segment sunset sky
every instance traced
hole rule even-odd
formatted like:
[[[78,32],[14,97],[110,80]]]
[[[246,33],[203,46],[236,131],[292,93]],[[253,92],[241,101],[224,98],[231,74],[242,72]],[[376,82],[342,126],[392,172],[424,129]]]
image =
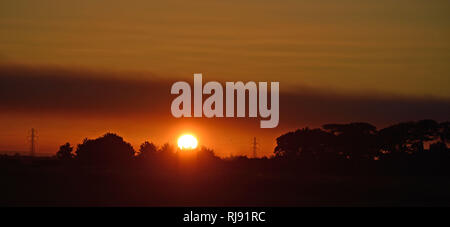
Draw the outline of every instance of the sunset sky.
[[[272,154],[276,137],[287,131],[306,126],[317,127],[325,123],[338,122],[367,121],[381,127],[394,122],[427,118],[449,120],[450,108],[450,2],[446,0],[418,1],[414,0],[342,1],[261,0],[195,1],[150,1],[84,0],[76,1],[54,0],[16,0],[0,2],[0,129],[0,151],[24,151],[28,149],[27,133],[33,126],[38,132],[39,153],[54,153],[63,142],[80,143],[84,137],[95,138],[108,131],[116,132],[136,147],[146,139],[161,144],[167,142],[174,144],[179,135],[188,132],[197,135],[200,144],[213,148],[222,156],[233,154],[251,154],[251,142],[254,136],[258,138],[261,156]],[[192,82],[194,73],[203,73],[203,81],[280,81],[280,126],[274,129],[260,129],[258,119],[174,119],[170,113],[170,85],[177,80]]]

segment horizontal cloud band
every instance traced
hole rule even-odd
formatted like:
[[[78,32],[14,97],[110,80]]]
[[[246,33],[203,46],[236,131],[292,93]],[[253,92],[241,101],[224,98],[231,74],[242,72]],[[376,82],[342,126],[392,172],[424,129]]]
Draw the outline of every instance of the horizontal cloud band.
[[[129,78],[136,78],[129,75],[111,75],[106,72],[96,72],[70,69],[1,65],[0,70],[0,112],[33,112],[102,114],[133,114],[166,115],[170,118],[170,105],[172,97],[170,93],[171,84],[177,80],[147,79],[125,79]],[[450,100],[433,98],[404,97],[384,95],[331,93],[325,91],[308,88],[300,88],[296,91],[287,93],[280,90],[280,125],[288,125],[306,123],[310,125],[331,122],[366,121],[383,124],[407,120],[430,118],[441,121],[447,120],[450,115]]]

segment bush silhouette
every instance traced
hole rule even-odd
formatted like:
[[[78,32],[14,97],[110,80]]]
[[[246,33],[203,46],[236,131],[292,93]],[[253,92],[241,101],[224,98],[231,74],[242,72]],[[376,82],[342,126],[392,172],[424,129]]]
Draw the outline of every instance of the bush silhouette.
[[[147,159],[153,157],[157,154],[158,150],[155,144],[151,143],[147,141],[146,141],[140,145],[139,153],[138,157],[141,158]]]
[[[73,149],[74,148],[70,146],[70,143],[66,143],[66,144],[60,146],[58,153],[57,151],[56,157],[61,160],[70,160],[74,158],[74,154],[72,153]]]
[[[130,143],[124,141],[122,137],[112,133],[108,133],[103,136],[93,140],[89,139],[84,139],[83,143],[78,145],[76,152],[77,158],[80,160],[93,163],[104,164],[110,164],[125,163],[133,159],[135,155],[135,151]]]

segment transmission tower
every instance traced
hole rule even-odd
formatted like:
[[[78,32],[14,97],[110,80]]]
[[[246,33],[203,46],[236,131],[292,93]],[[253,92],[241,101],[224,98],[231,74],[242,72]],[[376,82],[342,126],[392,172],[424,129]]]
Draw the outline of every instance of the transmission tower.
[[[256,158],[257,156],[257,150],[258,146],[257,148],[258,144],[255,136],[253,139],[252,147],[253,153],[253,158]]]
[[[31,130],[30,141],[30,156],[35,156],[36,146],[36,131],[33,127]]]

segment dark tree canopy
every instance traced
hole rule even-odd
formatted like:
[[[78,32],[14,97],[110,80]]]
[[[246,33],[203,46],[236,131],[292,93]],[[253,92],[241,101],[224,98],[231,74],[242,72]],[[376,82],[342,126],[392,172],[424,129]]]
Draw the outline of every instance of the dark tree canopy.
[[[375,126],[368,123],[330,124],[323,125],[323,129],[312,129],[306,128],[292,132],[287,133],[277,138],[277,145],[274,152],[277,157],[293,157],[313,155],[317,158],[331,155],[354,159],[371,159],[388,154],[394,155],[401,154],[413,154],[420,153],[425,151],[424,143],[429,143],[430,147],[427,151],[448,151],[447,145],[449,142],[449,122],[439,123],[433,120],[422,120],[415,122],[403,122],[382,129],[377,131]]]
[[[344,134],[351,135],[356,135],[363,134],[367,135],[368,134],[372,134],[376,133],[376,127],[368,123],[356,122],[358,123],[340,124],[327,124],[323,125],[323,129],[324,129],[336,135]]]
[[[146,141],[140,145],[139,153],[139,157],[142,158],[148,158],[154,156],[158,151],[158,150],[155,144],[151,143],[147,141]]]
[[[130,143],[124,141],[122,137],[112,133],[107,133],[101,137],[94,139],[85,139],[82,144],[79,144],[76,151],[77,159],[85,161],[99,163],[115,163],[126,162],[132,159],[135,155],[135,151]]]
[[[208,161],[216,159],[218,159],[218,158],[215,154],[213,150],[206,147],[202,147],[200,148],[202,149],[198,150],[197,157],[198,159]]]
[[[439,127],[438,136],[439,136],[441,141],[445,143],[450,143],[450,122],[448,121],[440,123]]]
[[[294,132],[290,132],[281,136],[277,138],[277,145],[275,151],[276,156],[294,157],[301,155],[318,156],[316,154],[325,152],[327,147],[329,147],[332,142],[332,134],[324,131],[321,129],[314,129],[304,128]]]
[[[359,123],[341,124],[327,124],[323,126],[325,130],[333,134],[334,140],[332,148],[338,153],[346,157],[359,158],[365,158],[374,156],[377,150],[376,138],[375,135],[377,132],[376,127],[370,124],[366,123]]]
[[[72,153],[73,149],[73,147],[69,144],[71,143],[67,143],[65,144],[60,146],[59,150],[56,155],[57,158],[63,160],[70,160],[74,158],[74,154]]]

